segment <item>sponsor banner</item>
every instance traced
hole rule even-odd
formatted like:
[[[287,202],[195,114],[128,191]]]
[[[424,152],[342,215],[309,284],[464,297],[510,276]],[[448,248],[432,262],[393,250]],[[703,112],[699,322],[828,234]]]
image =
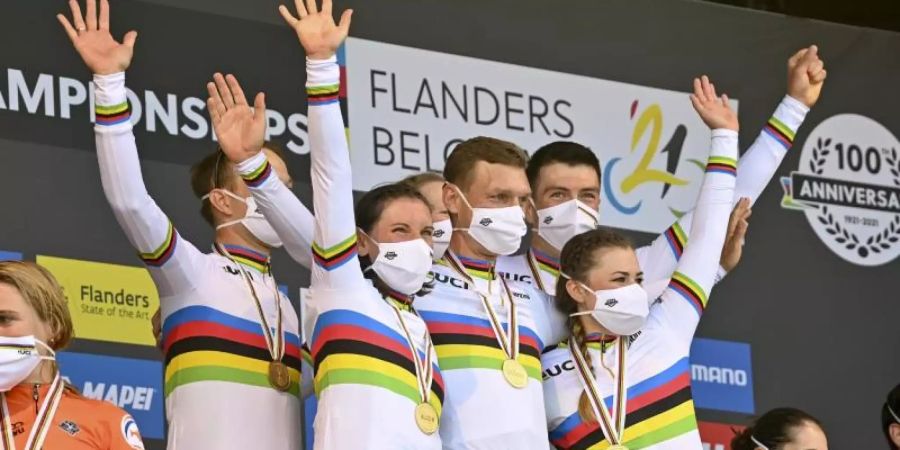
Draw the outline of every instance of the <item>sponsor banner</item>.
[[[746,428],[743,426],[711,422],[699,421],[698,424],[699,433],[703,444],[703,450],[731,450],[730,443],[735,434]]]
[[[354,190],[365,191],[378,184],[394,181],[420,171],[440,171],[454,146],[467,138],[484,135],[512,141],[531,152],[550,142],[562,140],[579,142],[593,149],[604,163],[602,212],[606,226],[656,233],[664,230],[676,217],[694,207],[710,146],[710,132],[692,108],[687,93],[658,89],[352,38],[346,42],[346,80],[352,164],[356,169],[353,178]]]
[[[751,352],[751,344],[700,338],[695,338],[692,343],[690,359],[691,363],[693,400],[697,408],[753,414],[755,409],[754,403]]]
[[[162,365],[160,361],[143,360],[68,352],[60,352],[57,356],[61,371],[67,381],[73,385],[87,398],[106,401],[116,405],[131,414],[136,422],[141,433],[145,438],[164,439],[163,414],[164,399],[162,385]]]
[[[855,114],[840,114],[824,120],[812,131],[803,148],[798,169],[782,179],[785,194],[782,200],[782,207],[803,212],[813,230],[829,249],[848,262],[864,266],[884,265],[900,256],[900,143],[890,130],[870,118]]]
[[[77,338],[84,339],[155,346],[156,342],[152,333],[151,318],[159,307],[159,298],[155,287],[146,269],[126,266],[37,255],[37,262],[52,272],[65,291]]]
[[[22,254],[17,252],[6,251],[0,250],[0,261],[17,261],[22,259]]]

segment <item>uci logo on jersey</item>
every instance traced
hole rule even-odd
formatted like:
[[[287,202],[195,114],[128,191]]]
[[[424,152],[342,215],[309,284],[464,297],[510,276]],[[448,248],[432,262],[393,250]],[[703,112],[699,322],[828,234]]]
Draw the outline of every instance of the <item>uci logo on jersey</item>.
[[[456,288],[465,289],[469,289],[469,284],[459,279],[451,277],[450,276],[438,273],[434,273],[434,280],[440,283],[444,284],[448,284]]]
[[[546,369],[543,373],[543,380],[548,380],[549,378],[557,376],[565,372],[571,371],[575,369],[574,362],[571,360],[567,360],[560,364],[556,364]]]
[[[487,218],[483,218],[479,223],[483,226],[486,227],[490,226],[493,222],[491,218],[485,217]]]

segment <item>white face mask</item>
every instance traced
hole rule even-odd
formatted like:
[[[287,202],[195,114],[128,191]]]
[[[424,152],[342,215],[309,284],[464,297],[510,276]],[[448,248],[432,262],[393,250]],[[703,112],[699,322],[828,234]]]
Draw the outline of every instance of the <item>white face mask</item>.
[[[253,197],[242,198],[231,192],[225,189],[220,189],[222,192],[231,197],[246,204],[247,208],[244,218],[223,223],[217,226],[216,230],[237,224],[241,224],[255,237],[267,246],[271,248],[280,248],[283,244],[276,232],[262,214],[258,212],[257,205]],[[209,199],[210,193],[202,197],[203,200]]]
[[[423,239],[414,239],[409,241],[389,243],[379,243],[370,238],[377,246],[379,251],[376,259],[367,270],[373,270],[386,285],[396,291],[406,295],[413,295],[420,290],[425,282],[433,264],[432,249]]]
[[[24,336],[20,337],[0,337],[0,392],[6,392],[26,380],[43,360],[55,361],[55,353],[49,346],[32,336]],[[39,355],[37,346],[42,346],[49,352],[50,356]]]
[[[577,312],[571,315],[573,317],[583,315],[590,315],[602,326],[617,336],[629,336],[635,334],[645,325],[649,312],[649,304],[647,298],[647,293],[639,284],[635,283],[621,288],[594,291],[596,302],[593,310]],[[592,290],[582,283],[578,282],[584,289]]]
[[[468,228],[454,228],[454,230],[465,231],[478,243],[488,251],[496,255],[510,255],[516,252],[521,245],[521,241],[527,232],[527,226],[525,220],[524,212],[520,206],[514,206],[495,208],[473,208],[465,196],[458,187],[455,188],[465,203],[472,211],[472,219]]]
[[[560,252],[568,240],[581,233],[595,229],[599,225],[598,218],[599,212],[577,199],[573,199],[552,207],[537,210],[538,220],[538,234]]]
[[[433,223],[434,230],[432,234],[432,245],[434,252],[433,256],[435,260],[441,259],[449,246],[453,230],[450,218],[439,221]]]

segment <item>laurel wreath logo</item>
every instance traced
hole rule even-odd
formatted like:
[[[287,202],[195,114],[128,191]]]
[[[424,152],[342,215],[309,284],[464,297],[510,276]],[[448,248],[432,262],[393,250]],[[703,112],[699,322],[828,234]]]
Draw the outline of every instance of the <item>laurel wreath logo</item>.
[[[835,219],[832,213],[826,205],[820,205],[818,219],[825,227],[826,232],[839,244],[843,245],[848,250],[856,250],[861,258],[865,258],[874,253],[879,253],[883,250],[890,249],[892,245],[900,242],[900,215],[896,215],[882,230],[868,238],[865,242],[861,242],[859,237],[842,226],[839,221]],[[816,175],[822,175],[827,157],[831,152],[831,138],[823,139],[819,137],[817,141],[809,165],[810,171]],[[893,176],[894,185],[900,186],[900,155],[895,147],[887,154],[883,155],[884,160]]]

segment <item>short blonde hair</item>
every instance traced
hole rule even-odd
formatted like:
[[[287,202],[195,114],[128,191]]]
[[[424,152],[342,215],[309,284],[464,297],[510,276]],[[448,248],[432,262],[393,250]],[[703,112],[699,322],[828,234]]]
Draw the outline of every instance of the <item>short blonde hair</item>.
[[[0,283],[7,284],[17,289],[27,304],[35,310],[40,320],[48,325],[51,331],[51,339],[47,344],[55,351],[65,348],[70,342],[74,334],[73,326],[66,298],[61,287],[53,275],[43,267],[31,262],[6,261],[0,263]]]

